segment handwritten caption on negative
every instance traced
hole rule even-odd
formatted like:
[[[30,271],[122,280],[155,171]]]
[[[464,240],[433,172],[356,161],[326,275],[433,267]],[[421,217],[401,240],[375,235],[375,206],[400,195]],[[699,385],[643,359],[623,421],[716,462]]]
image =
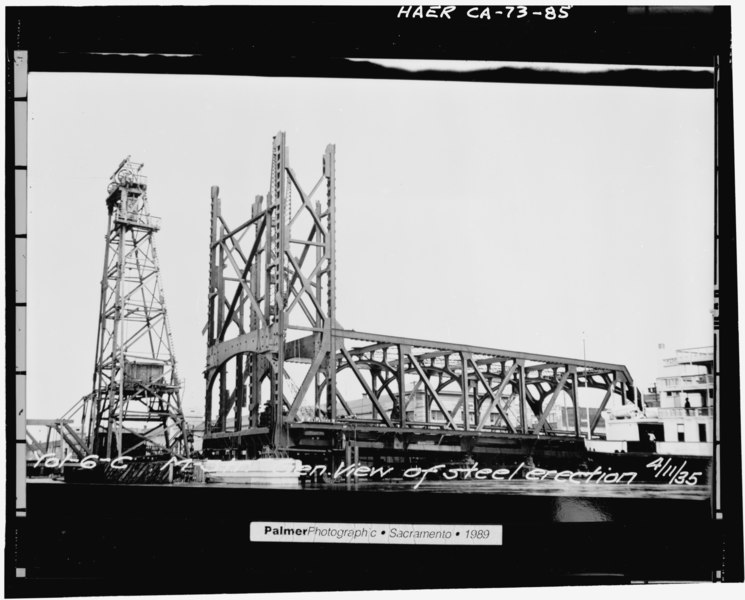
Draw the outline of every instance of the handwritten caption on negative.
[[[337,543],[372,544],[456,545],[502,545],[502,525],[452,525],[430,524],[330,523],[306,522],[275,522],[257,521],[251,522],[249,537],[252,542]]]
[[[678,485],[684,484],[687,485],[697,485],[699,476],[702,476],[702,472],[698,471],[691,472],[684,469],[689,461],[685,460],[681,463],[676,463],[669,457],[663,461],[661,457],[645,465],[649,468],[653,469],[655,473],[654,477],[663,480],[667,480],[667,484]]]
[[[569,17],[573,5],[551,6],[544,7],[534,6],[521,6],[487,7],[479,6],[469,7],[450,5],[445,6],[439,5],[433,6],[412,5],[408,6],[400,6],[397,15],[398,19],[451,19],[455,16],[464,13],[467,18],[480,20],[507,19],[542,18],[546,20],[562,20]]]
[[[617,472],[597,466],[593,471],[579,471],[532,468],[521,462],[515,469],[499,468],[480,468],[478,462],[468,466],[456,467],[440,464],[426,468],[410,467],[401,474],[402,479],[415,481],[414,490],[429,478],[438,476],[447,481],[458,480],[477,480],[508,481],[518,477],[527,481],[539,481],[568,482],[574,484],[596,483],[613,484],[632,484],[639,474],[633,471]],[[333,471],[324,465],[301,465],[297,471],[300,476],[325,478],[329,477],[333,480],[352,478],[365,480],[386,479],[394,473],[394,467],[371,467],[356,463],[347,465],[343,462]],[[101,458],[97,455],[89,455],[81,459],[70,456],[60,459],[53,454],[46,454],[38,457],[34,465],[50,468],[68,467],[86,469],[94,469],[98,463],[109,463],[113,469],[126,469],[133,457]],[[683,470],[688,461],[677,463],[668,458],[664,461],[661,457],[645,465],[655,472],[654,477],[675,485],[696,485],[703,472]],[[160,466],[160,470],[171,468],[183,470],[192,466],[193,460],[173,457]]]

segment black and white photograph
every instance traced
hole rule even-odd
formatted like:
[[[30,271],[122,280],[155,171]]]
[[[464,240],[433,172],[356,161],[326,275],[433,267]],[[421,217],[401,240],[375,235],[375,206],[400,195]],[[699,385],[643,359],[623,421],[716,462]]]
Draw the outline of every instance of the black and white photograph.
[[[9,597],[283,592],[736,582],[743,579],[740,418],[735,265],[731,7],[555,6],[277,6],[7,7],[6,12],[8,70],[6,222],[16,248],[6,256],[7,276],[16,291],[6,330],[17,338],[8,368],[6,593]]]

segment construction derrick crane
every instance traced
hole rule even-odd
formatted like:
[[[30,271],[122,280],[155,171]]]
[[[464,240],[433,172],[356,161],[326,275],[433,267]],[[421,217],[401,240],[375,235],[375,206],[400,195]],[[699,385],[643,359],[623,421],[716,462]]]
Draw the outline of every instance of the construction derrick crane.
[[[171,454],[183,457],[189,454],[188,434],[181,403],[181,384],[178,378],[171,334],[161,282],[154,235],[159,229],[159,219],[149,213],[146,178],[140,173],[143,165],[132,161],[128,157],[122,161],[112,176],[107,191],[108,222],[100,300],[97,338],[92,392],[82,400],[82,432],[89,451],[103,457]]]
[[[255,197],[249,219],[232,229],[223,218],[219,187],[212,188],[204,448],[241,456],[255,456],[267,448],[312,460],[322,454],[337,458],[341,452],[349,463],[350,449],[373,456],[441,452],[522,453],[539,438],[577,444],[596,430],[601,412],[613,397],[636,403],[641,400],[624,365],[343,330],[335,318],[335,146],[326,146],[320,178],[306,192],[290,165],[283,131],[273,139],[269,194]],[[581,427],[577,390],[590,387],[605,393],[594,418]],[[571,406],[560,428],[553,417],[567,397]]]

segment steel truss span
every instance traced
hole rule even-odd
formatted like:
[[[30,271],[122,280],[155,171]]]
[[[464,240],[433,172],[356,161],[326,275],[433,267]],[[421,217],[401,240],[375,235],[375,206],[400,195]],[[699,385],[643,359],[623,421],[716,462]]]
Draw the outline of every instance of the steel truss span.
[[[538,438],[576,440],[594,433],[602,411],[615,395],[625,403],[640,401],[626,366],[536,354],[358,332],[341,327],[335,319],[335,146],[326,146],[320,177],[305,189],[290,165],[284,132],[277,133],[273,141],[269,191],[266,196],[255,196],[248,219],[234,228],[223,219],[219,187],[213,187],[210,239],[205,420],[205,447],[240,456],[254,456],[266,450],[307,456],[344,451],[380,452],[413,449],[456,453],[473,448],[520,446]],[[581,422],[578,398],[578,388],[594,388],[605,392],[593,418]],[[572,423],[559,428],[550,417],[558,401],[571,405]]]

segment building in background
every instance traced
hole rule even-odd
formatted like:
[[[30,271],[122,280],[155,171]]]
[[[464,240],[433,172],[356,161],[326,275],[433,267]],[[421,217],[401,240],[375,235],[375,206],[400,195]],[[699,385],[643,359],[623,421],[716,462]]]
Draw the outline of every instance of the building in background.
[[[637,444],[648,445],[653,444],[660,454],[712,455],[714,387],[713,369],[714,365],[713,346],[678,350],[674,357],[663,359],[663,375],[657,378],[655,386],[644,397],[645,411],[604,412],[607,441],[617,442],[619,451],[633,451]]]

